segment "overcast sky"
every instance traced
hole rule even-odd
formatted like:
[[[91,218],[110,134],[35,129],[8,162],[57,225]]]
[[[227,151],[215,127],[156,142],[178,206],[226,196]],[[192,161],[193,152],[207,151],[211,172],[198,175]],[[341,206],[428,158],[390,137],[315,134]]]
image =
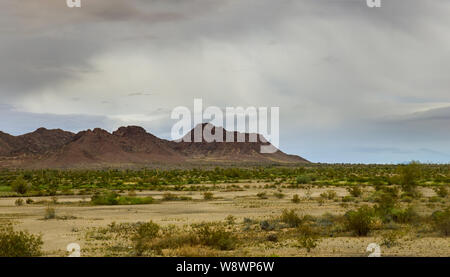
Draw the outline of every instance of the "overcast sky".
[[[450,163],[450,0],[382,0],[382,8],[368,8],[365,0],[82,0],[82,8],[67,8],[65,0],[0,0],[0,130],[16,135],[32,131],[41,126],[76,131],[98,127],[112,131],[123,125],[139,125],[159,137],[170,138],[170,131],[175,120],[170,119],[171,110],[178,105],[192,107],[194,98],[202,98],[205,106],[280,106],[280,148],[286,152],[300,155],[314,162],[398,163],[413,160]]]

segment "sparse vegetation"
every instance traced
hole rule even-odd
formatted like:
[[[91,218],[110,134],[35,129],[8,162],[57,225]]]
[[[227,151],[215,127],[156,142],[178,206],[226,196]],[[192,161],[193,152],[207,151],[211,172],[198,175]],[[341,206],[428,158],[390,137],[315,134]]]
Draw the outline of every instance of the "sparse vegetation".
[[[448,197],[448,190],[446,186],[440,186],[436,188],[434,188],[434,190],[439,197],[444,198]]]
[[[151,197],[138,197],[126,196],[122,196],[114,192],[110,192],[106,193],[102,193],[104,194],[98,193],[93,195],[91,199],[91,203],[94,205],[134,205],[147,204],[151,204],[155,203],[155,200]]]
[[[231,250],[235,248],[238,242],[237,237],[231,232],[227,231],[224,227],[218,226],[213,226],[210,224],[202,224],[196,228],[196,232],[198,232],[201,245],[202,244],[220,250]]]
[[[258,194],[257,192],[257,197],[261,199],[267,199],[268,198],[266,192],[259,192]]]
[[[299,227],[302,222],[301,218],[296,214],[295,210],[290,210],[284,209],[286,210],[283,210],[281,217],[280,215],[280,220],[284,223],[288,225],[290,227]]]
[[[24,204],[24,203],[23,199],[20,198],[16,200],[15,203],[16,206],[23,206]]]
[[[320,196],[325,199],[332,200],[336,198],[337,194],[336,192],[332,190],[328,190],[328,191],[321,193]]]
[[[362,196],[362,189],[358,186],[350,186],[352,187],[348,187],[347,189],[351,196],[356,198]]]
[[[373,209],[365,205],[354,211],[350,211],[346,213],[345,218],[346,216],[346,225],[349,231],[352,231],[355,235],[360,236],[366,236],[371,231],[374,218],[374,213]]]
[[[433,224],[434,222],[435,229],[445,236],[450,236],[450,208],[445,209],[447,210],[441,211],[437,211],[432,214]]]
[[[0,226],[0,257],[33,257],[42,255],[41,248],[43,244],[41,236],[32,235],[27,232],[21,231],[15,231],[11,225],[7,225],[5,226]]]
[[[214,198],[214,194],[211,192],[204,192],[203,195],[204,200],[213,200]]]
[[[294,203],[300,203],[300,199],[298,195],[299,194],[294,194],[292,200],[290,200]]]
[[[45,211],[44,219],[48,220],[51,219],[55,219],[56,217],[56,212],[54,208],[50,206],[47,206],[46,210]]]
[[[141,170],[67,171],[46,170],[36,171],[0,171],[0,196],[16,198],[2,200],[10,206],[28,204],[23,208],[11,208],[16,213],[12,218],[24,220],[20,210],[39,209],[39,223],[52,225],[56,222],[42,219],[72,220],[77,225],[80,218],[87,219],[96,227],[71,227],[73,234],[85,238],[84,254],[98,256],[213,256],[282,255],[287,252],[291,255],[330,255],[341,256],[349,253],[354,254],[353,243],[360,236],[374,236],[387,253],[414,253],[408,247],[412,242],[433,243],[425,249],[426,253],[444,254],[433,250],[434,240],[443,240],[438,245],[445,248],[449,236],[448,185],[450,181],[450,165],[320,165],[312,164],[300,167],[232,168],[173,170]],[[147,207],[110,207],[131,221],[103,226],[103,222],[112,222],[109,206],[146,204],[157,204]],[[101,205],[98,215],[88,212],[91,205]],[[75,217],[69,214],[81,206],[83,215]],[[154,222],[140,222],[141,218],[148,215]],[[166,201],[191,201],[187,204],[182,203],[166,203]],[[25,184],[26,190],[17,189],[19,184]],[[410,169],[416,166],[420,169],[419,174]],[[292,252],[294,246],[306,250]],[[197,223],[206,218],[212,222]],[[345,247],[337,247],[337,243],[345,243]],[[52,255],[60,252],[50,252],[42,255]],[[322,242],[328,247],[318,247]],[[156,195],[155,199],[144,195]]]

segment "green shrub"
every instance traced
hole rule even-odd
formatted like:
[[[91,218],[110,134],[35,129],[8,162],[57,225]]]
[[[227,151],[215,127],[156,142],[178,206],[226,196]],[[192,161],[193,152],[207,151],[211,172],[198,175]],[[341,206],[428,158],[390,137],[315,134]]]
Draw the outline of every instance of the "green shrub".
[[[360,197],[362,195],[362,191],[360,187],[358,186],[351,186],[353,187],[348,187],[347,190],[350,194],[351,196],[356,197]]]
[[[403,191],[408,194],[412,196],[416,196],[417,190],[416,190],[422,171],[422,167],[420,163],[415,161],[413,161],[407,165],[403,165],[399,167],[399,183],[402,188]]]
[[[310,176],[306,175],[301,175],[296,177],[296,184],[310,184],[312,182],[312,178]]]
[[[374,218],[374,210],[366,205],[364,205],[355,211],[350,211],[345,214],[346,222],[346,226],[348,230],[353,232],[356,236],[366,236],[371,230]]]
[[[210,224],[207,224],[197,227],[196,231],[199,237],[200,244],[207,246],[220,250],[232,250],[236,247],[238,240],[236,236],[232,232],[226,231],[224,227],[220,226],[211,226]]]
[[[26,204],[30,204],[34,203],[34,200],[30,198],[29,198],[26,200]]]
[[[441,200],[441,198],[437,196],[433,196],[431,197],[427,200],[431,203],[434,203],[442,201]]]
[[[336,198],[337,194],[336,192],[332,190],[328,190],[328,191],[321,193],[320,196],[325,199],[332,200],[335,198]]]
[[[141,256],[147,251],[152,248],[151,242],[157,237],[161,227],[157,224],[151,221],[149,222],[140,224],[135,231],[131,238],[133,243],[136,256]]]
[[[277,226],[276,225],[274,222],[269,222],[268,220],[264,220],[260,222],[260,228],[265,231],[270,231],[275,230]]]
[[[214,194],[211,192],[204,192],[203,195],[204,200],[213,200],[214,198]]]
[[[393,221],[399,223],[410,223],[414,221],[418,218],[418,214],[417,213],[411,205],[410,207],[409,207],[405,209],[401,209],[395,208],[391,210],[391,216]]]
[[[351,202],[355,200],[353,196],[345,196],[342,198],[342,202]]]
[[[33,257],[42,255],[41,248],[43,244],[41,236],[33,235],[23,231],[14,231],[12,227],[8,225],[9,226],[0,226],[0,257]]]
[[[382,235],[382,241],[381,246],[385,246],[388,248],[390,248],[399,244],[399,242],[398,241],[401,236],[401,234],[397,231],[394,230],[387,232]]]
[[[299,227],[302,222],[301,218],[296,214],[294,210],[290,210],[284,209],[282,212],[281,216],[280,218],[281,222],[285,223],[290,227]]]
[[[278,236],[275,234],[270,234],[266,237],[267,241],[276,242],[278,241]]]
[[[394,187],[384,187],[374,193],[374,199],[377,203],[375,206],[375,212],[384,222],[388,222],[392,220],[392,210],[397,206],[398,202],[398,189]]]
[[[147,204],[151,204],[155,203],[155,200],[151,197],[150,196],[146,197],[136,197],[124,196],[120,196],[118,200],[118,205],[136,205]]]
[[[15,205],[17,206],[21,206],[25,204],[24,203],[23,199],[19,198],[15,201]]]
[[[54,208],[49,206],[48,205],[45,211],[44,219],[48,220],[49,219],[55,219],[56,217],[56,213]]]
[[[275,192],[274,195],[276,198],[281,199],[285,197],[285,195],[283,193],[279,192]]]
[[[147,204],[151,204],[155,203],[155,201],[151,196],[145,197],[120,196],[119,194],[118,194],[114,192],[109,192],[107,193],[100,194],[96,193],[91,199],[91,203],[95,205],[134,205]]]
[[[434,188],[435,193],[436,191],[437,196],[441,197],[442,198],[446,198],[448,195],[449,194],[447,188],[444,186],[440,186],[436,188]]]
[[[257,192],[257,197],[261,199],[267,199],[268,198],[265,192],[259,192],[258,194]]]
[[[161,198],[165,201],[174,201],[179,200],[178,196],[176,194],[168,192],[167,192],[163,194],[163,198]]]
[[[450,208],[445,209],[447,210],[441,211],[437,211],[432,214],[432,218],[434,225],[435,229],[445,236],[449,236],[450,234]]]
[[[231,225],[235,224],[236,220],[236,219],[237,218],[232,215],[228,215],[225,219],[227,223],[227,224]]]
[[[310,226],[306,225],[302,225],[301,227],[300,225],[299,231],[300,235],[298,239],[298,247],[303,248],[305,248],[309,253],[312,249],[316,248],[319,242],[320,238],[318,235]]]
[[[24,176],[19,176],[12,184],[12,190],[20,194],[24,194],[28,192],[28,189],[29,191],[31,187],[30,184],[22,177]]]
[[[300,199],[298,194],[294,194],[292,200],[291,199],[292,202],[298,204],[296,203],[300,203]]]
[[[117,193],[113,192],[109,192],[105,193],[101,193],[103,194],[97,193],[96,193],[92,196],[91,201],[92,204],[97,205],[118,205],[119,203],[119,196]]]

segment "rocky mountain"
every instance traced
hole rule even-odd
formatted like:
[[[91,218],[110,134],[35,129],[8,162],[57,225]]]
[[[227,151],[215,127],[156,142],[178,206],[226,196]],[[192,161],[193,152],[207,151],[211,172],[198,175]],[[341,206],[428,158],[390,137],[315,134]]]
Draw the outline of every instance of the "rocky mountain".
[[[260,138],[255,141],[249,140],[252,135],[226,131],[222,128],[213,126],[209,124],[203,124],[197,126],[180,141],[170,141],[159,138],[147,132],[142,128],[137,126],[122,127],[111,133],[99,128],[80,132],[76,134],[58,129],[52,130],[41,128],[33,132],[19,136],[13,136],[0,131],[0,167],[7,168],[88,168],[166,166],[181,166],[199,163],[207,164],[278,163],[304,163],[308,161],[298,156],[286,154],[278,150],[274,153],[260,154],[260,146],[271,144]],[[194,132],[203,133],[204,128],[211,128],[213,134],[223,137],[223,142],[211,142],[206,138],[201,137],[201,142],[194,142]],[[227,136],[233,136],[235,142],[225,142]],[[244,142],[236,142],[238,137],[244,138]],[[187,138],[193,138],[189,143]]]

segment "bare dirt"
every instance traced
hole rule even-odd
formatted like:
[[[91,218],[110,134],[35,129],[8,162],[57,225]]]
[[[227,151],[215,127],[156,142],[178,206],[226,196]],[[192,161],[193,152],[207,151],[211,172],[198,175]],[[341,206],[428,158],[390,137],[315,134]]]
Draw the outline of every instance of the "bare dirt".
[[[202,192],[170,192],[180,195],[192,197],[190,201],[163,201],[157,204],[141,205],[107,206],[91,206],[86,203],[91,199],[87,196],[58,196],[58,204],[53,205],[56,211],[57,219],[44,220],[47,203],[27,204],[23,206],[15,206],[16,198],[0,198],[0,223],[13,222],[17,229],[26,230],[34,234],[41,234],[44,242],[43,249],[46,256],[66,256],[66,246],[70,243],[75,242],[81,244],[82,250],[86,242],[83,233],[91,227],[104,227],[113,222],[119,223],[124,222],[153,221],[162,225],[174,224],[179,226],[187,224],[203,222],[222,221],[229,215],[236,217],[236,222],[241,222],[246,218],[258,219],[271,218],[279,215],[284,208],[295,209],[298,213],[319,216],[325,213],[340,214],[364,203],[350,203],[346,205],[333,201],[317,201],[320,194],[328,190],[334,190],[338,196],[344,196],[348,194],[345,189],[336,187],[305,189],[287,189],[282,192],[286,196],[281,199],[273,196],[276,190],[264,189],[254,184],[237,184],[241,187],[247,186],[244,191],[230,191],[222,190],[213,192],[215,199],[210,201],[204,201]],[[343,237],[323,238],[316,249],[309,253],[302,249],[296,248],[285,242],[269,243],[265,246],[247,247],[236,252],[237,255],[260,256],[367,256],[366,248],[369,243],[374,242],[380,243],[380,238],[372,236],[363,238],[351,237]],[[415,235],[405,235],[398,246],[381,249],[384,256],[450,256],[450,238],[440,237],[419,237]],[[143,191],[136,194],[150,196],[160,200],[164,193],[159,191]],[[296,204],[291,201],[293,194],[298,194],[302,199],[300,203]],[[431,189],[422,189],[423,196],[435,195]],[[33,201],[51,200],[51,197],[32,197]],[[265,192],[269,199],[261,199],[256,195],[260,192]],[[424,206],[421,212],[429,214],[433,211]]]

